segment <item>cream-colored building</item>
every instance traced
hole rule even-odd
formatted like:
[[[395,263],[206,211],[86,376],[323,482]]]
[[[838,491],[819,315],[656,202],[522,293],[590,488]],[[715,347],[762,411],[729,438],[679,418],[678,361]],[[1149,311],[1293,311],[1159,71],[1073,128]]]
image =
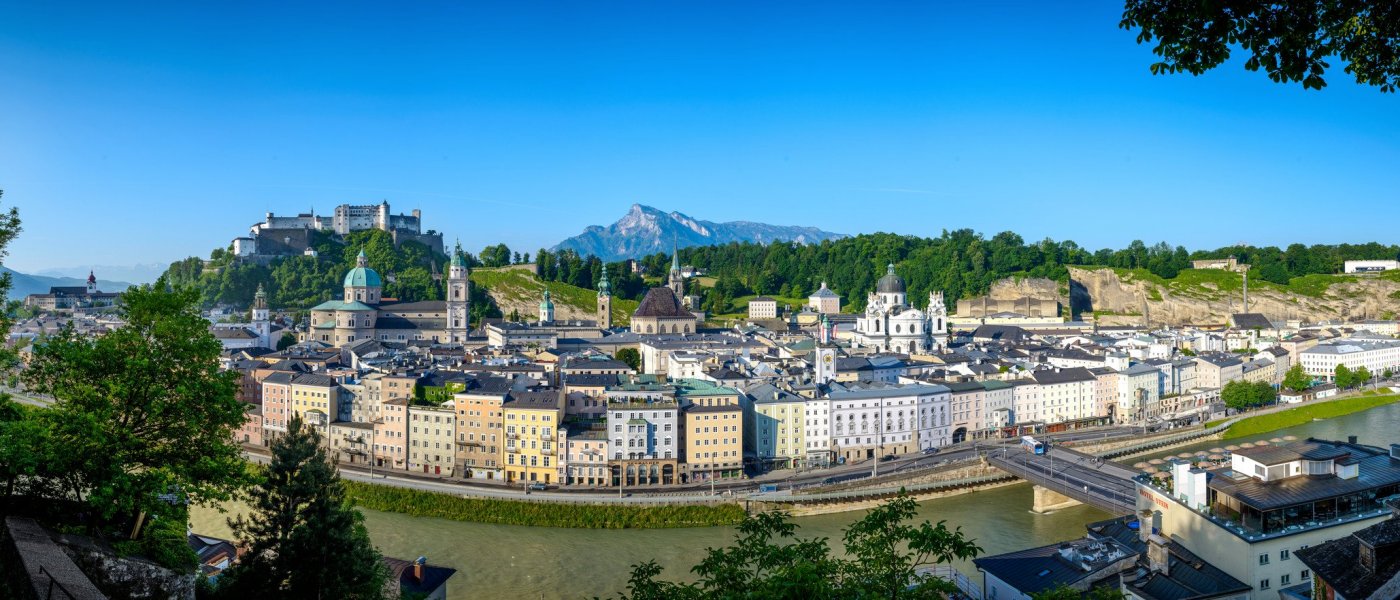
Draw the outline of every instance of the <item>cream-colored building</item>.
[[[807,454],[804,423],[806,412],[805,405],[808,400],[767,383],[749,387],[746,391],[753,407],[753,424],[749,431],[755,458],[762,464],[778,468],[794,468],[802,465]]]
[[[774,298],[763,296],[759,296],[748,301],[748,317],[751,319],[770,319],[777,318],[778,314],[778,302]]]
[[[431,405],[413,404],[407,406],[409,433],[409,444],[408,467],[409,471],[450,477],[454,475],[455,433],[455,408],[452,402],[441,405]]]
[[[823,281],[819,289],[808,297],[808,306],[815,312],[819,314],[836,314],[840,312],[840,308],[841,300],[839,295],[829,288],[826,281]]]
[[[688,379],[676,382],[676,398],[682,405],[682,481],[705,481],[711,478],[740,476],[743,470],[745,449],[745,397],[735,389],[716,385],[706,380]]]

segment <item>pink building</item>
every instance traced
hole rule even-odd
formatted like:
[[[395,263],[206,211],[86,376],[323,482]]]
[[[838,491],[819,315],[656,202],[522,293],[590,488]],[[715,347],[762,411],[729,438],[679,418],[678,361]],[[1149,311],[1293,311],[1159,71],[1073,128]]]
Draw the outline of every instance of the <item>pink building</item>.
[[[239,429],[235,431],[235,442],[242,444],[261,446],[264,445],[263,419],[261,407],[255,404],[245,404],[247,418]]]
[[[277,372],[269,375],[262,380],[262,395],[263,401],[261,418],[265,432],[264,437],[269,439],[275,436],[286,432],[290,416],[291,392],[291,382],[297,373],[287,372]]]

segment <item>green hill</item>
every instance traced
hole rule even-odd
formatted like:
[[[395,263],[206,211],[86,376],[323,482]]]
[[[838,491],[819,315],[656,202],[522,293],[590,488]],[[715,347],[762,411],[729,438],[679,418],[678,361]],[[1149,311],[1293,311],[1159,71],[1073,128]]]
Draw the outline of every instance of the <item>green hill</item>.
[[[545,289],[549,289],[555,308],[556,320],[579,319],[595,320],[597,295],[595,291],[562,283],[540,281],[529,268],[507,267],[497,269],[479,268],[473,270],[470,277],[473,285],[482,289],[492,300],[503,315],[508,316],[515,310],[523,320],[533,319],[538,313],[538,307]],[[637,301],[614,297],[612,303],[613,321],[614,325],[626,325],[638,305]]]

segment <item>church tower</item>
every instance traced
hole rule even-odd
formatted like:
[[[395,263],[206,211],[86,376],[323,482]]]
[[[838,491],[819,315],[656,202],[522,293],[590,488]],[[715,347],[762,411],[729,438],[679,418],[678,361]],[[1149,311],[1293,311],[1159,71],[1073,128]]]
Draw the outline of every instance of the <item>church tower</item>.
[[[97,292],[95,273],[91,269],[87,281],[86,292],[88,296],[91,296]]]
[[[554,322],[554,305],[552,301],[550,291],[546,289],[543,295],[543,299],[539,306],[539,324],[549,324]]]
[[[942,349],[947,347],[948,334],[947,309],[943,292],[941,290],[929,292],[929,303],[925,312],[929,329],[932,339],[932,349]]]
[[[469,328],[469,293],[470,287],[469,274],[459,241],[453,249],[448,274],[446,292],[447,325],[449,341],[455,343],[465,342]]]
[[[673,292],[678,300],[684,300],[684,283],[678,257],[678,248],[673,248],[673,257],[668,279],[668,286]]]
[[[611,310],[611,297],[610,284],[608,278],[608,269],[604,263],[601,278],[598,285],[597,298],[597,322],[599,327],[603,329],[610,329],[612,325]]]
[[[258,336],[258,346],[265,348],[274,348],[273,342],[270,338],[270,331],[269,312],[265,290],[260,282],[255,295],[251,313],[251,323],[252,329]]]
[[[835,364],[836,348],[829,340],[830,325],[827,316],[823,314],[820,321],[819,343],[816,349],[815,382],[819,385],[827,384],[835,379],[836,371]]]

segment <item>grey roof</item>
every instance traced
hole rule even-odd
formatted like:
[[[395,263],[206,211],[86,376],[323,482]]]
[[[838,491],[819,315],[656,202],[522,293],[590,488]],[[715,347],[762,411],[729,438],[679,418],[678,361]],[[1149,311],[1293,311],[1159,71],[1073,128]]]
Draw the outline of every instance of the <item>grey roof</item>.
[[[1089,382],[1096,381],[1096,377],[1085,368],[1079,367],[1075,368],[1070,368],[1054,370],[1045,369],[1032,372],[1032,376],[1038,384],[1045,385],[1050,385],[1077,382]]]
[[[294,385],[301,385],[323,387],[334,387],[338,384],[335,379],[325,375],[310,373],[298,374],[292,381]]]
[[[994,576],[1024,594],[1031,595],[1062,585],[1071,585],[1093,575],[1102,576],[1113,561],[1099,565],[1087,572],[1060,556],[1060,549],[1070,543],[1058,543],[999,555],[977,558],[972,560],[978,569]],[[1106,538],[1101,540],[1078,540],[1076,544],[1096,544],[1119,555],[1119,561],[1133,554],[1132,550],[1115,539]]]
[[[380,304],[379,309],[383,311],[402,312],[442,312],[446,310],[446,302],[439,300],[431,300],[427,301],[407,302],[398,302],[386,304]]]
[[[1342,450],[1351,456],[1339,460],[1354,461],[1358,466],[1358,476],[1347,480],[1333,475],[1302,475],[1266,482],[1226,469],[1217,469],[1207,485],[1218,492],[1234,497],[1255,508],[1263,510],[1310,502],[1393,485],[1400,485],[1400,461],[1391,460],[1388,453],[1380,449],[1354,444],[1311,439],[1303,443],[1286,445],[1284,449],[1301,454],[1300,450],[1314,456],[1324,456],[1327,450]],[[1271,460],[1279,460],[1276,456],[1266,455]]]
[[[560,399],[558,390],[548,389],[549,390],[525,391],[511,392],[503,405],[506,408],[529,409],[559,409]]]
[[[1273,329],[1273,324],[1261,313],[1238,313],[1231,315],[1231,321],[1236,328],[1245,329]]]
[[[643,317],[693,317],[694,315],[683,307],[679,299],[669,287],[655,287],[650,289],[633,314],[634,316]]]
[[[1217,567],[1198,557],[1177,542],[1171,541],[1166,546],[1168,553],[1168,574],[1143,570],[1143,560],[1139,559],[1138,573],[1140,577],[1132,585],[1136,594],[1151,600],[1199,600],[1232,597],[1250,592],[1251,586],[1234,578]],[[1106,521],[1091,523],[1088,528],[1092,537],[1111,538],[1131,548],[1141,555],[1147,548],[1147,542],[1142,541],[1136,528],[1129,525],[1135,520],[1130,515]]]
[[[977,327],[972,334],[974,338],[1018,342],[1029,340],[1031,336],[1026,330],[1020,327],[1007,325],[989,325],[985,324]]]
[[[894,265],[890,264],[887,268],[887,273],[878,280],[876,288],[877,293],[896,293],[901,294],[905,293],[906,289],[904,280],[895,273]]]
[[[1381,587],[1400,574],[1400,520],[1393,518],[1355,532],[1350,536],[1297,550],[1293,553],[1314,572],[1315,577],[1329,584],[1337,593],[1338,597],[1355,598],[1370,598]],[[1362,543],[1367,543],[1375,549],[1374,569],[1369,569],[1362,564],[1360,557]]]

